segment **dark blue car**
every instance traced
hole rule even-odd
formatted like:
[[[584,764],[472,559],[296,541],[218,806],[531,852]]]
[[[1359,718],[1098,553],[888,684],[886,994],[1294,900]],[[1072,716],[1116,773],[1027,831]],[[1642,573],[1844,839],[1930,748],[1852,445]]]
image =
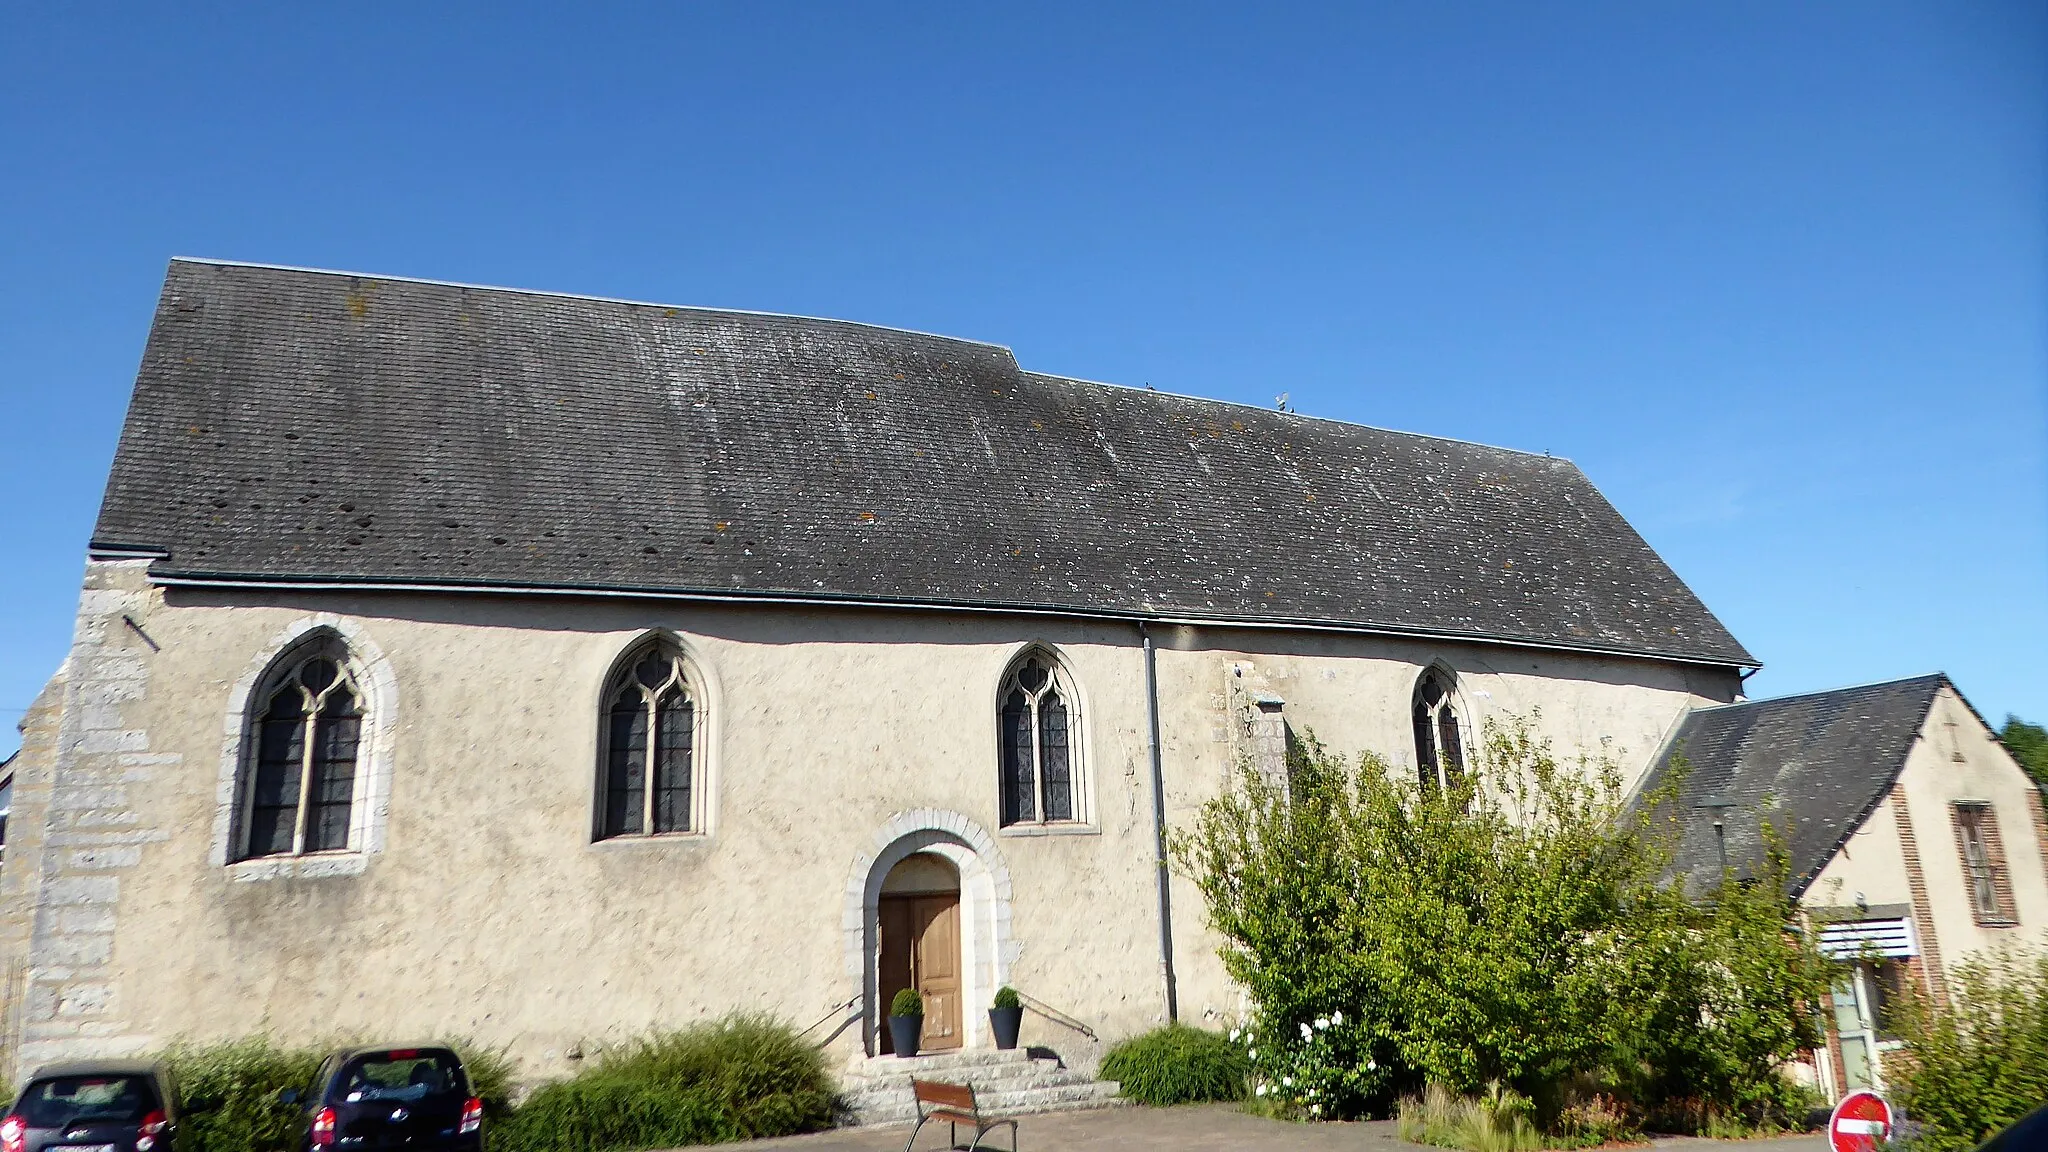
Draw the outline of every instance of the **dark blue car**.
[[[482,1152],[483,1101],[473,1094],[465,1071],[456,1053],[445,1046],[355,1048],[333,1053],[323,1062],[306,1092],[281,1092],[282,1101],[300,1106],[297,1152]]]
[[[0,1152],[169,1152],[178,1116],[176,1093],[164,1069],[147,1062],[91,1061],[47,1066],[36,1071],[0,1123]]]

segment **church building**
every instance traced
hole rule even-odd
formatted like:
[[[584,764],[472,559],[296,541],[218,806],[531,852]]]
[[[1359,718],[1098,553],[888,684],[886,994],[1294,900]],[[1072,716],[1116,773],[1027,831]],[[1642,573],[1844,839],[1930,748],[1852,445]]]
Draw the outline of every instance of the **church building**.
[[[1430,788],[1467,761],[1490,720],[1528,717],[1561,755],[1604,754],[1639,779],[1694,710],[1735,703],[1754,660],[1569,460],[1024,370],[1006,347],[855,323],[182,259],[169,266],[90,546],[71,650],[24,722],[0,872],[0,953],[13,1066],[262,1032],[284,1039],[458,1037],[509,1049],[528,1079],[566,1074],[604,1042],[743,1009],[777,1014],[851,1055],[886,1051],[888,997],[901,986],[924,992],[928,1049],[987,1048],[990,998],[1008,984],[1028,998],[1024,1040],[1086,1068],[1106,1044],[1169,1019],[1218,1022],[1241,1012],[1195,889],[1163,864],[1164,844],[1247,763],[1277,771],[1290,728],[1343,753],[1374,750]]]

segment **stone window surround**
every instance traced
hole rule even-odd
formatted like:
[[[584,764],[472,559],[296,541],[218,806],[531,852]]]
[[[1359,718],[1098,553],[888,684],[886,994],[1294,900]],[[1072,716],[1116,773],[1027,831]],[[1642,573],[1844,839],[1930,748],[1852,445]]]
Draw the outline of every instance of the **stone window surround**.
[[[1482,751],[1474,739],[1480,732],[1472,698],[1466,690],[1465,677],[1445,659],[1437,657],[1420,664],[1410,684],[1409,706],[1403,717],[1409,717],[1427,679],[1435,675],[1443,687],[1458,730],[1465,772],[1470,777]],[[1421,766],[1419,752],[1411,738],[1405,742],[1407,756],[1413,759],[1416,771],[1411,778],[1418,780]]]
[[[993,810],[999,814],[997,832],[1000,837],[1100,835],[1096,814],[1091,748],[1094,709],[1058,646],[1036,638],[1012,646],[1006,650],[993,682],[987,707],[989,743],[986,761],[991,767]],[[1035,654],[1045,660],[1068,706],[1070,784],[1074,814],[1073,820],[1054,822],[1038,820],[1002,825],[1002,745],[1001,718],[1004,690],[1020,664]]]
[[[397,680],[387,657],[358,621],[330,613],[316,613],[290,622],[250,663],[231,690],[224,720],[210,863],[228,870],[234,881],[359,875],[384,847],[388,818],[398,703]],[[241,802],[244,760],[261,702],[255,698],[279,660],[321,632],[337,635],[347,648],[365,694],[363,728],[357,761],[360,832],[351,831],[352,849],[233,861],[237,810]]]
[[[718,826],[720,767],[719,742],[722,690],[700,646],[678,631],[666,628],[636,630],[611,656],[590,697],[587,714],[591,717],[591,765],[587,848],[608,852],[660,845],[675,847],[704,843],[712,837]],[[602,835],[607,778],[605,758],[605,718],[608,712],[610,691],[619,676],[628,673],[632,662],[653,645],[666,645],[681,655],[694,709],[692,745],[692,793],[693,827],[688,831]]]

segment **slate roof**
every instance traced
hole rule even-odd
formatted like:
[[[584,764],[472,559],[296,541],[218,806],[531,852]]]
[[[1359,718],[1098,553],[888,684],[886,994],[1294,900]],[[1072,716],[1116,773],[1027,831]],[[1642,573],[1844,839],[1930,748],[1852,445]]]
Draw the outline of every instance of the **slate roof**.
[[[1664,812],[1678,823],[1676,871],[1687,874],[1695,891],[1719,876],[1719,848],[1712,825],[1717,810],[1700,805],[1708,800],[1733,802],[1722,810],[1729,862],[1743,874],[1763,859],[1761,817],[1767,810],[1781,831],[1790,823],[1791,895],[1801,894],[1892,787],[1941,687],[1953,685],[1938,674],[1795,696],[1697,709],[1687,716],[1638,790],[1639,804],[1666,787],[1681,762],[1687,765],[1675,800]]]
[[[94,535],[97,552],[156,551],[158,579],[325,581],[773,596],[1349,627],[1545,644],[1739,666],[1755,661],[1572,464],[1564,460],[1239,405],[1023,372],[1005,347],[846,322],[647,304],[305,270],[180,260],[170,265]]]

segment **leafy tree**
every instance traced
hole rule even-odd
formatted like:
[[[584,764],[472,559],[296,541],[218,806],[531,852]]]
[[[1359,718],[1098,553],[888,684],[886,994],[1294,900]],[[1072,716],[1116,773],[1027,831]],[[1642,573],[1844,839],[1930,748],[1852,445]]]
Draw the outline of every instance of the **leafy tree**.
[[[2000,739],[2021,765],[2040,785],[2048,786],[2048,728],[2023,721],[2015,715],[2009,714],[1999,734]]]
[[[2048,1099],[2048,957],[2005,951],[1972,957],[1950,981],[1950,1003],[1944,1011],[1934,1011],[1924,995],[1911,991],[1903,1008],[1901,1031],[1913,1058],[1901,1062],[1899,1101],[1906,1112],[1927,1129],[1914,1145],[1931,1152],[1969,1149]]]
[[[1825,962],[1785,929],[1791,910],[1781,883],[1721,884],[1703,903],[1690,903],[1666,879],[1671,855],[1648,807],[1631,810],[1611,764],[1561,764],[1524,723],[1489,728],[1477,766],[1446,794],[1425,793],[1369,753],[1352,762],[1326,753],[1311,735],[1298,746],[1285,784],[1246,769],[1239,789],[1207,804],[1195,828],[1176,841],[1176,857],[1204,893],[1227,967],[1255,1004],[1248,1036],[1257,1095],[1272,1093],[1307,1115],[1345,1116],[1384,1111],[1395,1097],[1434,1083],[1470,1096],[1496,1083],[1533,1097],[1548,1121],[1558,1116],[1568,1086],[1590,1082],[1639,1096],[1644,1107],[1677,1095],[1708,1099],[1710,1112],[1762,1122],[1781,1119],[1792,1103],[1776,1067],[1820,1039],[1809,1006],[1824,1002]]]

